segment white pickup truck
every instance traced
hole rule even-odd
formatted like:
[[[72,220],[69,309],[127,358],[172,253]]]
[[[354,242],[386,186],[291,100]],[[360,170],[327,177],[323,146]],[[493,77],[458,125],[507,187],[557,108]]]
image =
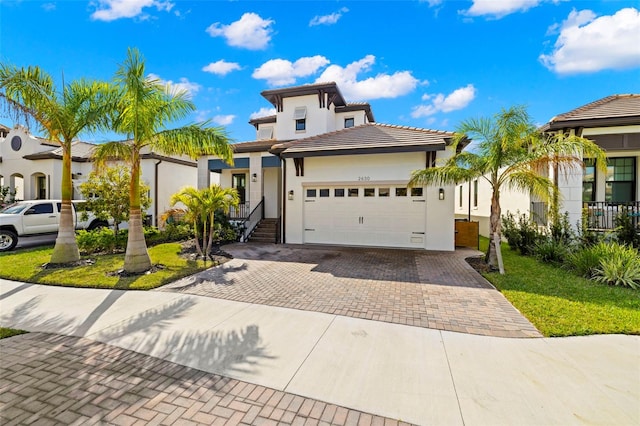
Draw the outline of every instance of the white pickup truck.
[[[58,232],[60,218],[61,200],[31,200],[17,202],[0,210],[0,252],[12,250],[18,242],[19,237],[31,236]],[[88,211],[87,220],[82,220],[82,212],[77,210],[77,206],[82,201],[72,201],[75,228],[90,230],[109,225],[107,222],[98,219]]]

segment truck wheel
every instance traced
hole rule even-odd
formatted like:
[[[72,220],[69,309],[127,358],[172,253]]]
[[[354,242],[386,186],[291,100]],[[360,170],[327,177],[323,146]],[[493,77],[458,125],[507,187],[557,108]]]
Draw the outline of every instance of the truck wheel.
[[[0,252],[9,251],[13,249],[18,243],[18,238],[17,234],[12,231],[6,230],[0,230]]]
[[[93,221],[87,229],[88,231],[92,231],[94,230],[103,228],[108,227],[108,223],[101,221]]]

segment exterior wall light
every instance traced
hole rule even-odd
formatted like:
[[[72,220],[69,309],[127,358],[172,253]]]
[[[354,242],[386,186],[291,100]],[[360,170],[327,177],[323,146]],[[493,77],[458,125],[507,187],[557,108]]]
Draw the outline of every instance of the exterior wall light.
[[[288,193],[288,200],[293,200],[294,198],[294,191],[292,190],[291,189]]]
[[[444,188],[439,188],[438,196],[439,200],[444,200],[445,198],[445,193]]]
[[[253,182],[257,182],[257,174],[255,173],[254,172],[251,176],[251,181]]]

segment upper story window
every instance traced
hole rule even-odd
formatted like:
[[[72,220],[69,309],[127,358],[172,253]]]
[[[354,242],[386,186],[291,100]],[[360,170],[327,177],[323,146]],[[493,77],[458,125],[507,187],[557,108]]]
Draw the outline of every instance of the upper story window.
[[[345,118],[344,121],[344,128],[349,128],[354,127],[355,124],[353,116],[349,118]]]
[[[295,129],[297,131],[302,131],[306,130],[306,111],[307,113],[306,107],[296,107],[294,111]]]

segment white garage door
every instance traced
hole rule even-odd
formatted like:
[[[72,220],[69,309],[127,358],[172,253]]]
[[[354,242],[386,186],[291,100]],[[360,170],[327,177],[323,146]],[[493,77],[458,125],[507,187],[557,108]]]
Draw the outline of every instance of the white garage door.
[[[336,187],[324,186],[304,187],[304,242],[309,243],[417,248],[425,248],[426,200],[423,188],[409,188],[398,186],[383,186],[354,184]]]

